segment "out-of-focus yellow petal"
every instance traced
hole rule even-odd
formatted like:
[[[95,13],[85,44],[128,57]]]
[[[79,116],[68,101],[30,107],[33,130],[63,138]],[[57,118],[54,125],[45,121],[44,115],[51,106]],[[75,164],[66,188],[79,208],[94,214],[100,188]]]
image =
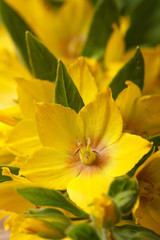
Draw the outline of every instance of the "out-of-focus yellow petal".
[[[112,91],[108,88],[106,92],[99,94],[94,101],[90,103],[80,110],[79,114],[81,118],[82,117],[84,124],[85,139],[89,138],[91,142],[93,147],[96,147],[100,143],[102,148],[107,145],[109,145],[113,143],[118,140],[121,135],[122,129],[122,119],[118,108],[112,97],[111,92]]]
[[[0,165],[12,164],[10,163],[13,162],[15,157],[11,152],[6,149],[2,148],[0,148]]]
[[[20,78],[19,78],[17,79],[16,80],[17,84],[17,88],[19,103],[23,113],[25,117],[32,118],[34,117],[35,111],[35,107],[34,102],[53,102],[54,85],[52,82],[39,80],[37,79],[28,80]]]
[[[23,212],[24,210],[32,208],[35,208],[34,205],[19,195],[16,190],[17,188],[26,187],[26,185],[22,183],[14,181],[8,181],[0,183],[0,200],[1,198],[0,205],[0,209],[7,211],[9,211],[17,213]]]
[[[9,108],[7,108],[0,110],[0,121],[7,124],[8,125],[13,126],[17,124],[18,123],[18,119],[19,120],[23,117],[21,111],[18,104],[17,106],[16,104],[16,106]]]
[[[127,123],[132,117],[133,111],[135,115],[134,109],[135,103],[137,99],[141,97],[141,93],[139,87],[137,85],[130,81],[126,81],[126,85],[129,86],[123,90],[118,96],[116,100],[116,102],[119,107],[124,123]]]
[[[19,240],[45,240],[35,235],[25,233],[20,231],[20,228],[24,220],[24,215],[18,215],[16,219],[15,220],[14,224],[12,228],[10,236],[10,240],[16,240],[14,239]]]
[[[79,140],[83,139],[83,126],[76,112],[70,108],[63,107],[62,105],[45,103],[40,103],[38,104],[37,105],[37,114],[36,114],[38,130],[40,138],[41,141],[44,146],[49,146],[53,148],[61,151],[62,150],[65,152],[71,152],[72,155],[76,150],[77,146]]]
[[[113,26],[113,32],[110,37],[106,47],[104,60],[104,64],[107,69],[108,65],[112,64],[112,62],[116,62],[122,60],[123,55],[125,50],[125,44],[123,36],[120,29],[119,28],[115,23]]]
[[[11,52],[15,52],[15,48],[13,43],[10,37],[8,32],[4,26],[0,24],[0,52],[2,48],[2,50],[6,49]]]
[[[157,151],[157,152],[150,156],[137,170],[135,174],[136,179],[137,178],[140,190],[139,200],[136,205],[134,212],[133,212],[135,217],[136,223],[140,223],[141,225],[150,229],[154,231],[159,234],[160,234],[160,228],[159,230],[160,220],[159,212],[160,210],[160,176],[159,172],[160,168],[160,151]]]
[[[36,124],[34,120],[30,120],[26,119],[27,120],[21,120],[13,129],[9,135],[5,143],[6,146],[9,150],[17,155],[28,156],[41,146],[38,135],[36,127]]]
[[[160,234],[160,227],[159,229],[160,223],[160,219],[159,215],[160,209],[160,196],[152,201],[152,203],[145,203],[145,201],[143,206],[141,202],[141,204],[140,208],[137,213],[137,210],[135,213],[136,222],[147,228],[148,228],[154,231],[158,234]]]
[[[85,170],[80,173],[80,175],[75,178],[68,184],[67,189],[70,199],[76,203],[79,206],[87,211],[91,211],[91,207],[88,205],[92,204],[94,199],[98,197],[102,194],[105,193],[105,195],[108,191],[108,189],[110,184],[113,179],[109,177],[105,174],[101,168],[93,166],[94,167],[86,167]]]
[[[33,182],[37,183],[41,186],[45,187],[49,187],[59,189],[66,189],[68,182],[72,180],[75,176],[77,176],[80,170],[80,166],[77,166],[77,162],[71,161],[71,160],[73,156],[65,153],[64,152],[56,151],[52,148],[45,147],[47,148],[43,148],[38,151],[34,153],[32,157],[26,161],[24,165],[20,171],[20,174],[26,177]]]
[[[145,96],[139,99],[136,103],[135,110],[132,114],[131,120],[130,121],[127,127],[128,130],[136,134],[138,134],[145,137],[150,137],[160,133],[160,96],[154,96],[156,95],[152,96]]]
[[[69,71],[70,75],[74,82],[85,104],[87,104],[92,101],[93,101],[98,91],[97,88],[95,80],[92,75],[89,69],[88,65],[83,57],[80,57],[77,61],[70,66]]]
[[[137,170],[135,174],[136,177],[138,181],[143,181],[143,179],[149,180],[149,182],[153,183],[155,187],[159,187],[160,185],[160,176],[159,172],[160,166],[160,151],[157,151],[148,158]]]
[[[152,144],[148,141],[139,136],[133,135],[126,133],[122,135],[122,136],[119,140],[111,145],[106,147],[103,151],[102,153],[103,153],[106,159],[106,165],[104,169],[108,175],[115,177],[120,176],[125,174],[134,167],[137,162],[147,153],[151,150],[152,146]]]
[[[14,2],[11,0],[6,0],[6,2],[14,8],[24,19],[32,28],[36,34],[44,43],[57,57],[73,60],[81,52],[83,44],[86,38],[90,23],[92,18],[93,8],[90,2],[85,0],[77,1],[73,0],[67,1],[62,7],[55,11],[49,4],[42,0],[28,0],[25,4],[20,0],[15,0]],[[34,12],[36,8],[36,13]],[[46,22],[48,23],[46,26]]]

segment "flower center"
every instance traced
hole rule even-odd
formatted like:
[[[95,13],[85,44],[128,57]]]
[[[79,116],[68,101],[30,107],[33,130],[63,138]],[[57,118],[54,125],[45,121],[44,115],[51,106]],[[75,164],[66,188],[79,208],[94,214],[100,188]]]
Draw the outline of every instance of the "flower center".
[[[86,165],[90,165],[96,161],[97,156],[96,152],[92,151],[92,149],[88,146],[84,147],[82,147],[79,152],[79,154],[81,162],[82,162]]]

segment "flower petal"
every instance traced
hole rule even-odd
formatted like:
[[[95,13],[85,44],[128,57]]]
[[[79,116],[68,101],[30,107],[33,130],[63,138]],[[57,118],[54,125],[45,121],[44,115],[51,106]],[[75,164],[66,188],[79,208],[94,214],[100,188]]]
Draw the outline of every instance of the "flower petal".
[[[151,202],[141,202],[143,200],[140,200],[140,205],[139,206],[136,210],[134,216],[135,214],[136,223],[141,225],[154,231],[158,234],[160,234],[160,218],[159,214],[160,210],[160,197],[157,198],[156,198]]]
[[[134,135],[126,133],[122,135],[122,136],[118,141],[104,149],[103,152],[106,158],[106,164],[104,168],[106,173],[111,176],[114,177],[120,176],[125,174],[134,167],[137,162],[147,153],[151,150],[152,146],[152,144],[148,141],[139,136]]]
[[[8,181],[0,183],[0,200],[1,198],[0,205],[0,209],[2,210],[14,212],[18,213],[22,212],[26,209],[35,208],[35,206],[27,200],[20,196],[17,192],[17,188],[26,187],[26,185],[15,181],[14,180],[12,181]]]
[[[16,80],[17,84],[17,88],[19,103],[23,113],[25,117],[34,117],[35,107],[34,102],[48,102],[52,103],[53,101],[54,85],[52,82],[39,80],[37,79],[32,80],[28,80],[21,78],[17,78]]]
[[[36,126],[36,124],[34,120],[22,120],[17,124],[11,132],[5,143],[7,148],[14,153],[20,155],[27,156],[31,154],[37,149],[41,146],[41,144],[38,137]]]
[[[126,127],[127,129],[128,130],[133,133],[138,134],[145,137],[150,137],[156,135],[160,133],[160,96],[143,96],[145,97],[141,97],[136,103],[135,109],[132,113],[131,119]]]
[[[84,124],[85,138],[89,138],[90,139],[93,146],[94,147],[101,143],[103,147],[107,145],[109,145],[113,143],[121,136],[122,128],[122,119],[120,113],[116,104],[113,99],[111,94],[111,90],[107,87],[107,91],[98,95],[97,96],[95,100],[87,105],[83,108],[81,110],[79,113],[80,117],[82,117]]]
[[[76,203],[79,206],[86,210],[86,211],[90,211],[90,207],[89,205],[93,203],[94,198],[97,198],[101,196],[101,194],[105,193],[106,194],[108,190],[110,183],[113,179],[107,176],[103,171],[103,170],[97,167],[88,167],[86,166],[85,170],[80,173],[80,175],[75,178],[68,184],[67,189],[70,199]]]
[[[40,103],[42,104],[37,104],[37,122],[38,130],[40,138],[41,141],[44,146],[50,146],[58,150],[66,151],[71,153],[72,154],[75,152],[78,146],[78,142],[79,140],[83,140],[83,127],[79,124],[83,124],[82,123],[80,118],[78,122],[78,116],[76,112],[70,108],[63,107],[62,105],[45,103]]]
[[[27,160],[24,165],[20,171],[20,174],[26,177],[31,181],[38,184],[39,185],[45,187],[49,187],[64,190],[62,189],[66,189],[68,182],[72,180],[73,178],[77,176],[81,168],[82,167],[78,165],[76,161],[72,161],[73,156],[71,156],[65,153],[59,151],[55,151],[53,148],[45,147],[35,152],[31,158],[27,159]]]
[[[133,111],[137,99],[141,97],[141,93],[139,87],[137,85],[130,81],[127,81],[125,82],[128,87],[123,90],[118,96],[116,100],[116,102],[119,107],[124,123],[126,123],[126,125],[132,116],[134,111],[134,109]]]
[[[70,75],[74,82],[77,88],[80,93],[85,104],[87,104],[92,101],[93,101],[98,91],[97,88],[96,83],[89,69],[88,65],[83,57],[80,57],[77,61],[70,66],[69,71]]]

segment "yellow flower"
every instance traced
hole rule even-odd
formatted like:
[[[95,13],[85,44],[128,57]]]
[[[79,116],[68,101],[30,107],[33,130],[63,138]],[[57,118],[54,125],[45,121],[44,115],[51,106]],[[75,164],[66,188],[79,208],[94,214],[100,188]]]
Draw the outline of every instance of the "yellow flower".
[[[160,173],[159,175],[160,169],[160,151],[157,151],[157,152],[147,159],[147,161],[142,165],[140,167],[135,174],[136,179],[137,178],[139,185],[140,189],[140,193],[139,200],[136,205],[136,207],[134,211],[134,215],[137,223],[154,231],[159,234],[160,234],[160,214],[159,216],[160,208]]]
[[[90,24],[92,18],[93,8],[91,4],[88,0],[80,0],[82,1],[72,0],[66,1],[64,5],[57,10],[53,8],[43,0],[28,0],[24,3],[23,1],[19,0],[11,1],[13,0],[6,0],[6,4],[7,3],[17,11],[24,19],[37,35],[44,43],[56,57],[67,61],[73,61],[79,55],[82,50],[84,43],[86,39]]]
[[[122,119],[120,114],[118,108],[112,98],[109,87],[106,92],[99,94],[95,100],[84,107],[78,114],[73,110],[57,104],[42,103],[37,105],[37,123],[40,139],[44,147],[38,151],[30,158],[26,162],[20,173],[22,175],[26,177],[33,182],[38,183],[42,186],[47,187],[51,187],[62,190],[67,188],[70,198],[80,206],[85,207],[101,194],[107,192],[109,184],[112,178],[127,173],[141,158],[145,154],[151,149],[152,145],[146,140],[138,136],[125,133],[122,133]]]
[[[128,87],[123,90],[118,96],[116,102],[119,107],[125,126],[124,129],[127,133],[128,132],[140,135],[144,137],[150,137],[156,135],[160,133],[160,103],[159,105],[160,99],[160,95],[146,96],[141,96],[142,94],[138,86],[132,82],[131,81],[127,81],[126,83]]]
[[[114,225],[119,221],[120,217],[120,213],[118,210],[116,205],[111,198],[110,199],[107,195],[103,194],[98,198],[93,200],[93,205],[91,205],[92,211],[91,215],[92,214],[94,218],[94,220],[97,226],[102,227],[109,228]]]
[[[35,102],[44,102],[53,103],[54,83],[48,81],[44,81],[37,79],[30,79],[16,78],[18,98],[19,105],[22,113],[21,121],[16,121],[14,117],[17,114],[14,109],[4,110],[2,116],[2,111],[0,111],[0,119],[8,123],[13,123],[14,127],[10,133],[5,140],[5,147],[10,151],[16,155],[21,156],[29,156],[37,149],[41,146],[38,136],[35,119]],[[91,102],[95,97],[97,93],[97,87],[94,79],[92,75],[84,58],[82,56],[69,67],[69,73],[71,76],[82,97],[85,104]]]

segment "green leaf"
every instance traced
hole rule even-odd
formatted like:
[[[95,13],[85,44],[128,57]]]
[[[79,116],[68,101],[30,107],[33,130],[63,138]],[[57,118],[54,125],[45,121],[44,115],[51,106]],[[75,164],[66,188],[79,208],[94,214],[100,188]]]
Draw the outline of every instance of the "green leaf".
[[[129,10],[126,14],[129,14],[131,19],[131,25],[127,32],[125,42],[126,40],[126,45],[127,49],[132,48],[138,45],[156,45],[160,43],[160,1],[158,0],[139,0],[141,1],[136,1],[134,5]]]
[[[80,224],[74,225],[67,230],[67,235],[70,237],[74,240],[100,240],[96,233],[96,232],[93,227],[86,223],[82,223]]]
[[[140,1],[138,0],[116,0],[118,6],[121,11],[121,15],[126,15],[124,14],[129,15],[127,14],[130,10],[130,8],[132,8],[134,4],[138,4],[136,3]]]
[[[157,147],[160,146],[160,135],[156,135],[147,139],[150,140],[148,141],[155,143],[153,144]]]
[[[114,0],[98,0],[97,3],[94,16],[92,22],[88,36],[86,43],[82,52],[83,57],[84,56],[91,57],[98,59],[98,60],[103,58],[107,42],[113,30],[112,27],[113,23],[117,23],[118,25],[118,21],[119,15],[117,5],[116,5]]]
[[[66,217],[62,212],[56,209],[50,208],[42,208],[38,209],[31,209],[27,210],[27,214],[29,214],[29,217],[38,218],[59,218],[57,219],[62,218],[63,220],[63,217]],[[67,219],[68,221],[68,218]]]
[[[125,81],[128,80],[132,81],[133,82],[138,85],[141,90],[143,88],[144,80],[144,62],[143,57],[139,48],[137,48],[135,55],[123,66],[114,78],[111,83],[110,86],[112,90],[113,98],[116,99],[119,93],[125,88],[126,88]]]
[[[15,175],[18,175],[19,173],[20,168],[16,167],[1,165],[0,168],[0,183],[3,182],[8,181],[12,181],[12,178],[8,176],[2,175],[3,167],[5,167],[9,168],[10,172]]]
[[[17,12],[13,10],[10,6],[5,3],[4,0],[0,0],[0,15],[2,20],[9,32],[17,48],[21,58],[22,58],[22,60],[29,69],[30,69],[28,56],[27,51],[27,49],[25,39],[25,32],[28,31],[33,32],[29,26],[26,23],[18,14]]]
[[[56,209],[49,208],[45,208],[43,209],[38,209],[28,210],[26,215],[24,216],[27,218],[35,218],[44,223],[46,223],[44,224],[50,228],[48,229],[52,229],[56,231],[55,233],[55,237],[53,237],[53,239],[57,239],[57,233],[60,233],[61,235],[60,239],[65,237],[65,232],[67,228],[71,225],[71,223],[70,219],[66,216],[60,211]],[[37,234],[40,236],[42,236],[40,232]],[[45,236],[48,237],[50,238],[50,236]]]
[[[122,225],[124,226],[120,226],[114,227],[111,231],[111,232],[113,236],[116,240],[149,240],[160,240],[160,236],[154,232],[146,228],[136,225]]]
[[[87,213],[86,213],[74,205],[69,201],[59,192],[55,190],[48,189],[35,187],[28,187],[26,188],[22,188],[17,190],[19,194],[37,206],[49,206],[61,208],[66,210],[70,212],[76,216],[81,217],[86,217],[87,215]]]
[[[69,107],[73,109],[77,112],[81,111],[80,110],[84,105],[83,101],[75,85],[67,71],[67,70],[64,64],[60,61],[59,60],[57,71],[57,76],[55,85],[54,102],[58,104],[60,104],[66,107]]]
[[[38,39],[29,32],[26,32],[26,40],[28,53],[30,65],[32,70],[33,75],[37,78],[44,80],[48,80],[49,81],[54,82],[56,78],[56,74],[58,62],[56,58],[52,54]]]
[[[136,179],[134,179],[128,178],[130,177],[126,175],[126,176],[119,177],[117,178],[111,183],[108,194],[113,198],[115,199],[118,206],[123,214],[128,214],[132,209],[137,199],[139,193],[138,186]]]

